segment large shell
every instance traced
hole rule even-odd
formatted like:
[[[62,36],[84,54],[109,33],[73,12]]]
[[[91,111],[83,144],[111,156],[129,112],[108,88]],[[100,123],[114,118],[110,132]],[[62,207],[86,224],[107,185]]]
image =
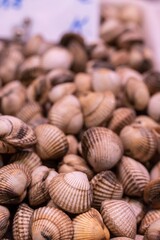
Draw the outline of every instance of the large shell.
[[[127,126],[123,128],[120,134],[120,137],[123,143],[124,149],[125,154],[141,162],[145,162],[152,158],[155,153],[157,149],[157,144],[156,139],[154,134],[150,129],[133,124],[134,125]]]
[[[136,115],[134,110],[129,108],[126,108],[122,107],[124,108],[119,108],[114,111],[113,114],[113,115],[109,124],[108,127],[110,129],[118,134],[119,134],[122,129],[126,126],[130,124],[134,121]]]
[[[122,184],[123,185],[125,194],[129,196],[142,196],[143,194],[144,189],[148,182],[149,182],[150,178],[149,174],[146,168],[139,162],[129,157],[125,157],[125,155],[118,164],[118,174],[120,181]]]
[[[79,215],[73,220],[74,234],[73,240],[103,240],[108,240],[110,239],[110,235],[108,230],[105,225],[104,226],[103,220],[100,214],[96,209],[92,208],[89,211]]]
[[[160,219],[160,210],[151,210],[147,212],[142,221],[140,226],[139,231],[140,234],[144,234],[150,225],[155,221],[159,219]]]
[[[30,228],[31,218],[33,214],[34,211],[26,204],[24,203],[20,205],[14,217],[13,224],[13,234],[14,240],[30,240],[32,239],[30,233]]]
[[[64,160],[60,163],[58,171],[60,173],[67,173],[75,171],[79,171],[84,172],[87,176],[89,180],[94,176],[94,173],[93,172],[87,164],[85,160],[79,156],[72,154],[68,154],[62,159]]]
[[[118,237],[125,237],[132,238],[134,239],[136,235],[136,218],[130,206],[127,202],[120,200],[106,200],[102,202],[101,209],[101,214],[103,218],[104,223],[113,234]]]
[[[0,123],[1,127],[0,134],[1,140],[8,144],[13,145],[11,146],[22,148],[26,148],[31,146],[36,143],[36,137],[31,127],[30,127],[18,118],[6,115],[2,116],[0,116]],[[2,151],[3,153],[3,148]]]
[[[82,127],[83,123],[83,117],[82,115],[80,103],[76,97],[72,95],[69,95],[64,97],[55,103],[51,108],[48,115],[49,123],[54,125],[58,127],[64,132],[70,134],[75,134],[79,132]]]
[[[156,209],[160,208],[160,178],[153,180],[148,183],[145,187],[144,192],[144,201],[148,204],[153,208],[157,208]]]
[[[144,78],[144,82],[145,82],[151,94],[153,94],[159,91],[160,91],[160,72],[152,70],[150,71],[149,71],[145,74]]]
[[[28,186],[29,186],[31,181],[31,177],[30,173],[26,167],[24,165],[16,163],[13,163],[0,168],[0,204],[16,204],[22,201],[25,197],[27,192],[26,190]]]
[[[84,116],[84,120],[86,127],[93,127],[103,125],[111,116],[116,106],[116,101],[115,97],[113,93],[109,91],[103,93],[97,92],[89,92],[89,93],[85,95],[80,97],[80,101],[82,109],[83,114]]]
[[[46,207],[41,207],[43,208],[36,209],[34,212],[30,229],[31,231],[32,240],[42,239],[59,240],[71,240],[73,236],[73,228],[72,223],[70,219],[65,213],[58,209],[54,208]]]
[[[93,204],[92,204],[94,207],[99,209],[101,205],[102,201],[106,200],[107,199],[121,199],[123,194],[123,189],[122,185],[118,180],[113,172],[109,171],[102,171],[93,177],[91,181],[91,185],[93,189]]]
[[[160,219],[157,220],[150,225],[145,234],[144,239],[145,240],[160,240]]]
[[[37,137],[36,151],[40,158],[44,159],[42,160],[53,159],[53,160],[62,157],[67,153],[68,149],[68,144],[67,139],[63,132],[58,128],[55,126],[48,124],[42,124],[38,126],[37,126],[35,130],[35,133]]]
[[[93,127],[89,129],[83,134],[82,141],[82,152],[84,157],[90,164],[93,168],[95,172],[99,172],[104,170],[111,169],[119,161],[123,154],[123,148],[122,143],[120,139],[115,133],[108,129],[101,127]]]
[[[6,232],[8,228],[9,224],[10,213],[8,209],[5,207],[0,205],[0,239],[2,239],[2,238]]]
[[[155,120],[155,121],[160,122],[160,110],[159,106],[160,100],[160,92],[159,92],[155,94],[151,97],[149,102],[147,111],[149,116]]]
[[[60,174],[54,178],[52,180],[49,186],[49,193],[51,197],[55,204],[62,208],[64,210],[73,213],[82,213],[90,209],[91,208],[92,198],[93,198],[92,193],[91,187],[86,174],[83,173],[78,171],[73,172],[64,174]]]

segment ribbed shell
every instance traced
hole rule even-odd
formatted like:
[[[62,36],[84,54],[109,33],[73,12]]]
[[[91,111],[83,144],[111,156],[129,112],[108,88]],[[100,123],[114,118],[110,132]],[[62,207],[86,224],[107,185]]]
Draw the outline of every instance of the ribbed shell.
[[[157,220],[150,225],[145,234],[144,239],[147,240],[160,240],[160,219]]]
[[[103,220],[105,224],[111,232],[113,234],[118,237],[125,237],[132,238],[134,239],[136,235],[136,218],[130,206],[127,202],[120,200],[106,200],[102,202],[101,209],[101,213]]]
[[[147,112],[149,116],[155,120],[155,121],[160,122],[160,110],[159,106],[160,100],[160,92],[157,93],[153,95],[152,96],[149,101]]]
[[[32,240],[36,240],[39,239],[43,240],[47,239],[52,240],[71,240],[73,236],[73,227],[72,222],[68,216],[65,213],[58,209],[54,208],[47,207],[43,207],[35,210],[33,215],[31,229],[30,227],[31,232]]]
[[[85,95],[80,97],[80,101],[82,109],[83,114],[84,116],[84,120],[86,127],[91,127],[100,126],[110,118],[116,106],[116,101],[115,97],[113,93],[109,91],[108,91],[104,93],[96,92],[89,92],[89,93]]]
[[[144,81],[146,84],[151,94],[153,94],[159,91],[160,91],[160,73],[156,71],[149,71],[144,77]]]
[[[0,123],[1,127],[0,134],[1,140],[5,142],[14,146],[15,147],[23,148],[27,148],[35,144],[36,142],[36,137],[32,128],[19,119],[18,118],[6,115],[2,116],[0,116]]]
[[[105,225],[104,226],[103,220],[100,214],[96,209],[92,208],[89,211],[79,215],[73,220],[74,234],[73,240],[108,240],[110,239],[110,235],[108,230]]]
[[[92,194],[92,190],[86,174],[83,173],[78,171],[77,171],[65,174],[60,174],[54,178],[52,180],[49,186],[49,193],[51,197],[55,204],[62,208],[64,210],[73,213],[82,213],[90,209],[93,197]]]
[[[32,239],[30,233],[30,229],[31,219],[34,211],[26,204],[24,203],[20,205],[14,217],[13,224],[13,234],[14,240],[30,240]]]
[[[52,159],[54,160],[55,159],[62,157],[67,153],[68,149],[68,144],[67,139],[63,132],[58,128],[55,126],[48,124],[41,124],[35,128],[35,133],[37,137],[36,151],[39,157],[43,159],[43,160]]]
[[[95,172],[98,172],[110,169],[119,161],[123,154],[123,148],[122,143],[120,139],[115,133],[108,129],[101,127],[94,127],[89,129],[83,134],[81,144],[82,142],[82,152],[84,157],[90,164],[93,168]]]
[[[134,110],[130,108],[118,108],[120,109],[116,109],[113,113],[112,119],[111,120],[108,126],[108,128],[117,133],[118,135],[122,129],[126,126],[130,124],[134,121],[136,115]]]
[[[156,209],[160,208],[160,178],[153,180],[148,183],[145,187],[144,191],[144,195],[143,197],[145,202],[151,206],[152,208]]]
[[[143,194],[144,189],[148,182],[149,182],[150,178],[149,174],[146,168],[140,163],[129,157],[125,157],[124,155],[119,163],[117,168],[118,172],[118,176],[120,181],[122,184],[123,185],[125,194],[129,196],[142,196]]]
[[[101,205],[102,201],[106,200],[107,199],[121,199],[123,194],[123,189],[122,185],[118,180],[113,172],[109,171],[102,171],[93,177],[91,181],[91,185],[93,190],[93,204],[92,204],[94,207],[99,209]]]
[[[142,221],[140,226],[139,231],[140,234],[144,234],[150,225],[155,221],[159,219],[160,219],[160,210],[151,210],[147,212]]]
[[[22,164],[21,163],[28,167],[28,169],[32,172],[38,167],[42,165],[41,159],[39,157],[35,152],[31,151],[24,150],[26,151],[22,151],[14,154],[11,158],[11,162],[17,162],[18,164]]]
[[[30,173],[27,168],[24,165],[16,163],[13,163],[0,168],[0,204],[13,204],[21,202],[24,198],[26,194],[26,190],[29,185],[31,181],[31,177]]]
[[[150,129],[135,125],[131,125],[123,128],[120,134],[120,137],[123,143],[125,156],[126,155],[127,155],[141,162],[145,162],[152,158],[155,153],[157,148],[157,144],[156,139],[154,134]]]
[[[10,214],[9,210],[5,207],[0,205],[0,239],[3,237],[7,230],[9,223]]]

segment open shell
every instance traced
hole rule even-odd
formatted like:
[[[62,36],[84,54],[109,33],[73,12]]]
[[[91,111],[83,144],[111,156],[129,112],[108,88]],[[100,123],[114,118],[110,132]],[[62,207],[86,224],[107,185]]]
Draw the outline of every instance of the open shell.
[[[5,207],[0,205],[0,239],[2,239],[2,238],[6,232],[8,228],[9,224],[10,213],[8,209]]]

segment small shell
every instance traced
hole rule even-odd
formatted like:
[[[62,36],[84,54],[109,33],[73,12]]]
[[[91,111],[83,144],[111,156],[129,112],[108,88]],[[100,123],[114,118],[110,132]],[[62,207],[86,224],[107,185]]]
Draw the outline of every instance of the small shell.
[[[25,47],[25,55],[30,56],[30,55],[34,55],[36,54],[41,55],[46,51],[49,46],[49,44],[45,41],[41,35],[35,35],[33,36],[26,42]]]
[[[77,91],[79,93],[83,93],[87,92],[91,90],[91,76],[89,74],[85,73],[80,73],[76,74],[74,82],[75,82]]]
[[[0,123],[1,127],[0,134],[1,140],[15,147],[24,148],[30,147],[36,143],[36,137],[33,131],[29,126],[19,119],[18,118],[6,115],[2,116],[0,116]]]
[[[31,180],[31,176],[29,171],[28,170],[24,165],[16,163],[13,163],[0,168],[0,204],[16,204],[21,202],[25,197],[27,192],[27,188],[30,184]]]
[[[104,93],[96,92],[89,92],[89,93],[85,95],[80,97],[80,101],[82,109],[82,110],[84,117],[84,121],[87,128],[91,127],[100,126],[104,124],[111,116],[116,106],[116,101],[115,97],[112,92],[108,91]]]
[[[97,43],[96,42],[92,48],[91,46],[91,51],[90,56],[91,54],[91,59],[95,59],[104,60],[106,59],[107,61],[109,57],[109,53],[110,49],[105,45],[103,41],[99,40]]]
[[[115,166],[122,156],[123,154],[123,148],[122,143],[120,139],[115,133],[108,129],[101,127],[94,127],[89,129],[83,134],[81,144],[82,142],[82,153],[84,157],[84,159],[88,161],[89,163],[93,168],[95,172],[98,172],[110,169],[114,166]]]
[[[66,49],[62,47],[55,46],[46,51],[42,57],[42,68],[46,71],[47,71],[58,68],[69,69],[72,63],[73,59],[73,57],[70,52]]]
[[[143,127],[147,128],[152,129],[159,127],[158,123],[151,118],[151,117],[145,115],[141,115],[136,117],[134,122],[135,124],[140,126]]]
[[[44,239],[57,240],[71,240],[73,236],[73,229],[72,222],[68,216],[65,213],[58,209],[47,207],[41,207],[43,208],[36,209],[34,212],[30,229],[31,231],[32,240]]]
[[[46,76],[46,81],[48,85],[52,87],[57,85],[60,84],[69,82],[73,82],[74,80],[74,76],[73,72],[69,71],[71,70],[60,68],[56,69],[54,69],[49,72]]]
[[[137,124],[133,124],[123,128],[120,134],[120,137],[123,143],[124,149],[125,154],[141,162],[145,162],[151,159],[155,153],[157,149],[157,144],[156,139],[154,134],[150,129],[143,127],[137,125]]]
[[[136,217],[137,223],[140,223],[145,214],[144,207],[143,203],[140,201],[133,199],[129,198],[125,198],[124,200],[129,203],[129,204],[133,210],[134,213]]]
[[[116,236],[119,237],[125,237],[132,238],[134,239],[136,235],[136,218],[130,206],[127,202],[120,200],[106,200],[102,202],[101,209],[101,213],[103,220],[105,224],[111,232],[112,233]]]
[[[83,125],[83,117],[82,115],[80,103],[76,97],[72,95],[69,95],[64,97],[55,103],[51,108],[48,115],[49,123],[54,125],[61,129],[64,132],[70,134],[75,134],[79,132]]]
[[[0,239],[2,239],[2,238],[6,232],[8,228],[9,224],[10,213],[8,209],[5,207],[0,205]]]
[[[160,110],[159,106],[160,102],[160,94],[159,92],[153,95],[152,96],[149,101],[148,107],[147,111],[149,116],[155,120],[155,121],[160,122]]]
[[[88,180],[87,175],[81,172],[76,171],[74,172],[64,174],[60,174],[54,178],[52,180],[49,186],[49,193],[51,197],[55,204],[62,208],[64,210],[68,212],[75,213],[82,213],[90,209],[91,208],[92,198],[92,192],[90,184]]]
[[[148,88],[151,95],[156,93],[156,92],[160,91],[160,72],[155,71],[151,70],[152,71],[148,71],[145,75],[144,78],[144,82],[145,82]]]
[[[74,235],[73,240],[103,240],[108,240],[110,239],[110,235],[108,230],[105,225],[104,226],[103,220],[100,214],[96,209],[92,208],[89,211],[79,215],[75,218],[73,219]]]
[[[144,192],[144,201],[148,204],[153,208],[156,209],[156,208],[160,208],[160,178],[153,180],[148,183],[145,187]]]
[[[126,126],[130,124],[134,121],[136,114],[134,110],[129,108],[120,108],[116,109],[113,113],[113,115],[109,123],[108,128],[117,133],[118,135],[122,129]]]
[[[149,182],[150,178],[149,174],[146,168],[140,163],[129,157],[125,157],[125,155],[118,164],[118,175],[119,179],[122,184],[123,185],[125,194],[129,196],[142,196],[143,194],[144,189],[148,182]]]
[[[94,173],[93,172],[87,164],[85,160],[82,158],[76,155],[72,154],[67,154],[69,155],[64,156],[62,163],[61,161],[60,163],[58,171],[60,173],[67,173],[75,171],[80,171],[86,174],[89,180],[93,177]]]
[[[94,90],[94,91],[98,92],[99,91],[103,92],[106,91],[112,91],[116,96],[121,89],[121,80],[118,74],[115,72],[109,69],[101,68],[98,69],[95,69],[92,73],[92,86]]]
[[[93,206],[98,209],[100,208],[102,202],[107,199],[121,199],[123,194],[123,189],[122,185],[118,180],[113,172],[109,171],[102,171],[93,177],[91,181],[91,185],[93,190]]]
[[[11,164],[13,162],[17,162],[19,164],[23,164],[32,172],[38,167],[42,165],[42,163],[38,155],[35,153],[31,151],[29,151],[25,150],[27,151],[22,151],[17,153],[13,155],[12,156],[10,160],[11,160]]]
[[[150,176],[151,180],[155,180],[159,178],[160,178],[160,162],[159,162],[155,165],[154,166],[150,172]]]
[[[78,142],[75,136],[73,135],[67,135],[66,138],[67,136],[68,145],[69,143],[69,148],[67,154],[77,154],[78,148]]]
[[[124,22],[132,22],[137,24],[141,24],[142,18],[142,13],[139,7],[135,5],[129,4],[125,4],[127,5],[122,5],[121,10],[119,16],[121,21],[122,20]]]
[[[58,128],[55,126],[48,124],[41,124],[35,128],[35,133],[37,137],[36,151],[38,155],[38,156],[44,160],[50,159],[54,160],[58,158],[62,157],[67,153],[68,149],[68,144],[67,139],[63,132]]]
[[[111,51],[110,56],[110,60],[112,64],[116,67],[120,66],[121,65],[127,65],[129,60],[129,56],[130,56],[127,50],[123,49],[117,51],[117,48],[115,51],[115,49]]]
[[[151,224],[155,221],[159,219],[160,219],[160,210],[151,210],[147,212],[142,221],[139,229],[139,233],[141,234],[145,234],[146,231]]]
[[[125,86],[125,93],[128,100],[131,106],[132,106],[137,110],[144,110],[147,106],[148,105],[150,96],[149,95],[149,91],[147,87],[143,81],[139,81],[138,79],[134,78],[129,78]]]
[[[31,218],[33,214],[34,211],[26,204],[24,203],[20,205],[14,217],[13,224],[13,234],[14,240],[30,240],[32,239],[30,235],[29,228],[30,230],[30,224]]]
[[[160,240],[160,219],[157,220],[150,225],[145,234],[144,239],[145,240]]]

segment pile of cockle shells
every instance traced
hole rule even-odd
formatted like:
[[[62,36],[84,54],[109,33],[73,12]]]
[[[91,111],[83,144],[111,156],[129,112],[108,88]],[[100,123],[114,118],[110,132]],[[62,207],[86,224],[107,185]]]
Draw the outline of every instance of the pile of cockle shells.
[[[0,42],[0,79],[1,83],[0,94],[0,233],[0,239],[7,240],[96,240],[155,240],[160,238],[160,73],[152,70],[152,55],[150,51],[144,44],[139,10],[132,6],[124,6],[120,9],[114,6],[109,6],[102,9],[102,23],[100,29],[101,41],[91,46],[86,45],[80,36],[73,34],[65,34],[58,45],[52,44],[46,41],[40,36],[34,36],[25,43],[18,40]]]

